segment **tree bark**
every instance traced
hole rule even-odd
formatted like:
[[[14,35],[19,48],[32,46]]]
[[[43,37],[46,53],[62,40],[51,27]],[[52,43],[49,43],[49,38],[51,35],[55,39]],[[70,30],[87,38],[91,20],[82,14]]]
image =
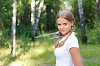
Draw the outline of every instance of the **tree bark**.
[[[47,18],[46,25],[46,30],[50,30],[51,28],[50,23],[51,25],[51,19],[50,21],[51,17],[51,7],[48,3],[48,5],[46,5],[46,14],[47,12],[46,17]]]
[[[11,52],[14,56],[15,55],[16,49],[16,0],[13,0],[13,11],[12,24],[12,48]]]
[[[1,45],[2,34],[2,30],[1,19],[0,20],[0,43]]]
[[[96,11],[97,11],[97,18],[99,19],[97,20],[98,22],[97,22],[97,29],[98,29],[98,33],[100,33],[100,0],[96,0]],[[98,34],[99,35],[99,34]]]
[[[31,3],[31,18],[32,30],[32,39],[33,41],[35,35],[35,31],[34,28],[35,30],[34,24],[35,26],[35,0],[32,0]]]
[[[41,0],[40,3],[38,13],[36,20],[36,23],[33,23],[32,28],[33,29],[32,40],[34,40],[35,35],[37,27],[38,27],[39,20],[41,12],[44,2],[44,0]],[[32,1],[36,2],[34,0]],[[34,4],[34,6],[35,6],[35,5]],[[35,8],[34,7],[34,9],[35,9]],[[34,19],[34,21],[35,21],[35,20]]]
[[[83,11],[82,4],[82,0],[78,0],[78,4],[79,10],[80,19],[81,25],[80,24],[81,28],[82,39],[82,43],[87,43],[87,39],[85,31],[85,24]]]
[[[96,3],[97,15],[100,22],[100,0],[96,0]]]

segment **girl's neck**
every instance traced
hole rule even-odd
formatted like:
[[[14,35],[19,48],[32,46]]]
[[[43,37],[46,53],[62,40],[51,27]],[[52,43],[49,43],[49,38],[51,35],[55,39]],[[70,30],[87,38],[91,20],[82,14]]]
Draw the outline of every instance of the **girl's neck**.
[[[63,36],[65,37],[71,34],[73,32],[69,32],[64,35]]]

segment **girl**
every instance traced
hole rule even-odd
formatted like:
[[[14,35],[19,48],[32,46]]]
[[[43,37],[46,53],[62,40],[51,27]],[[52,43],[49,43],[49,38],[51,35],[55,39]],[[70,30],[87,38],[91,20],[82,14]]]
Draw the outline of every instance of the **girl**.
[[[61,11],[57,14],[56,21],[59,32],[59,36],[60,36],[55,45],[55,48],[54,53],[56,57],[56,66],[83,66],[82,63],[82,62],[79,50],[78,40],[74,33],[75,32],[71,32],[73,31],[74,23],[74,18],[72,14],[72,13],[67,10],[62,10],[64,11]]]

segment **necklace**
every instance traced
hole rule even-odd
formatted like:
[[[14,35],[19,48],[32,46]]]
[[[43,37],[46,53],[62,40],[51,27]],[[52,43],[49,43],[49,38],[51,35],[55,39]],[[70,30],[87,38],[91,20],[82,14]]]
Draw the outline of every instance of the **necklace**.
[[[71,34],[73,32],[71,32],[69,33],[61,39],[59,40],[58,41],[58,47],[59,47],[63,46],[65,42]]]

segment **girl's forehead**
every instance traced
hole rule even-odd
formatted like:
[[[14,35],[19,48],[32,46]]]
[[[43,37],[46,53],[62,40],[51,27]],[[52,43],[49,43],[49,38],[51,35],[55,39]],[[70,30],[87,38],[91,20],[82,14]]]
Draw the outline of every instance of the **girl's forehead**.
[[[67,22],[69,21],[63,18],[59,18],[58,17],[57,22]]]
[[[66,19],[62,18],[58,18],[57,21],[66,21]]]

